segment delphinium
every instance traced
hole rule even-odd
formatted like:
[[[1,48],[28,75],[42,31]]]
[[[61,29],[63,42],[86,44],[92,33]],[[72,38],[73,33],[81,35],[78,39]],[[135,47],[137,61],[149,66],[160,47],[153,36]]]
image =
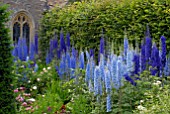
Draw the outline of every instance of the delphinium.
[[[105,84],[107,97],[106,98],[106,112],[110,112],[111,110],[111,75],[109,70],[106,66],[105,71]],[[108,64],[110,64],[109,61],[108,59]]]

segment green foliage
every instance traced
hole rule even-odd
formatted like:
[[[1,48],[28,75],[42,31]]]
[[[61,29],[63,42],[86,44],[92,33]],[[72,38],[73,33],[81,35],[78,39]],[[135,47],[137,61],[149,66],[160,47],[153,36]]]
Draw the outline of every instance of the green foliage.
[[[6,11],[7,7],[8,6],[2,6],[0,3],[0,81],[0,89],[1,87],[0,96],[0,113],[3,114],[15,114],[15,109],[13,92],[11,85],[13,81],[14,76],[12,74],[11,76],[12,66],[12,58],[11,51],[12,49],[11,44],[11,40],[8,33],[9,31],[6,27],[5,23],[9,20],[8,19],[9,13]]]
[[[150,86],[152,89],[147,90],[143,96],[143,99],[140,100],[140,102],[139,106],[136,107],[136,110],[134,110],[134,113],[147,114],[160,114],[158,113],[164,114],[168,114],[170,111],[170,102],[169,104],[170,100],[169,101],[170,97],[169,91],[170,93],[169,78],[164,85],[165,86],[162,86],[162,82],[158,80],[154,80],[152,84]]]
[[[88,49],[93,48],[96,52],[99,47],[99,41],[101,37],[102,29],[104,30],[105,40],[112,41],[114,42],[114,50],[118,50],[122,44],[123,40],[124,30],[126,29],[127,34],[129,39],[131,43],[135,44],[135,40],[140,43],[144,37],[144,33],[146,30],[146,25],[149,24],[151,36],[158,44],[159,42],[160,35],[164,35],[167,39],[167,48],[170,49],[168,45],[170,42],[168,38],[170,35],[170,26],[169,22],[170,16],[170,2],[167,0],[120,0],[122,1],[114,0],[92,0],[90,1],[74,2],[73,4],[63,8],[64,9],[55,8],[44,15],[44,16],[41,22],[40,35],[40,48],[43,53],[45,49],[49,44],[49,40],[56,30],[58,34],[62,27],[65,33],[70,31],[72,44],[74,43],[76,48]]]

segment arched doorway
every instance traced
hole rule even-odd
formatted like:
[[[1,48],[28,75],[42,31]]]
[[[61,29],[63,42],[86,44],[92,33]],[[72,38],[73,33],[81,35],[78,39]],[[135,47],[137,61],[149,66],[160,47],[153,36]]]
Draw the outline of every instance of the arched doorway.
[[[34,30],[35,29],[34,24],[32,17],[28,12],[24,11],[21,11],[17,13],[13,16],[12,23],[12,37],[14,45],[16,45],[18,42],[19,38],[26,38],[26,43],[29,50],[30,45],[30,42],[33,42]]]

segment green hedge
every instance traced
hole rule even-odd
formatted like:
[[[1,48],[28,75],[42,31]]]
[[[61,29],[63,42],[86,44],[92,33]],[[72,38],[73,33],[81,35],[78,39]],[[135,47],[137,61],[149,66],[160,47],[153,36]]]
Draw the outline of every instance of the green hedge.
[[[144,37],[144,33],[146,30],[146,25],[148,24],[150,28],[151,36],[155,41],[155,42],[159,43],[159,39],[162,34],[167,38],[167,46],[170,50],[170,42],[169,38],[170,34],[170,1],[166,0],[120,0],[122,1],[114,0],[91,0],[91,2],[76,2],[72,5],[70,5],[62,9],[56,8],[52,10],[45,14],[41,22],[40,35],[40,48],[43,52],[48,45],[49,40],[53,35],[56,30],[59,34],[59,31],[62,27],[65,32],[70,32],[72,41],[75,45],[75,47],[80,48],[80,47],[85,48],[93,48],[98,50],[99,46],[99,42],[103,28],[106,40],[113,41],[117,48],[123,42],[124,30],[126,29],[127,34],[130,41],[136,41],[140,42]]]
[[[8,21],[8,17],[9,15],[7,11],[6,13],[6,8],[8,7],[0,5],[0,81],[1,79],[0,84],[0,114],[15,114],[15,100],[14,96],[13,91],[11,88],[11,84],[13,83],[13,78],[14,78],[11,73],[12,69],[12,63],[11,46],[11,37],[10,39],[8,32],[10,31],[5,27],[5,23]]]

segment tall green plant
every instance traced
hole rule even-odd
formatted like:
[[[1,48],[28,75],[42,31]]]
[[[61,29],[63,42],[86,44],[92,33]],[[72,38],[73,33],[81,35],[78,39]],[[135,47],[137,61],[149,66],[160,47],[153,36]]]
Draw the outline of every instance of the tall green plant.
[[[8,33],[9,32],[7,28],[6,29],[5,24],[8,20],[9,13],[6,11],[7,7],[8,6],[4,6],[0,5],[0,81],[0,90],[1,88],[0,95],[0,113],[3,114],[15,114],[15,109],[13,92],[11,88],[11,85],[13,81],[13,76],[11,75],[12,67],[12,58],[11,51],[12,49],[11,44],[11,40]]]
[[[40,37],[41,35],[40,42],[40,48],[43,52],[49,44],[49,40],[56,30],[59,33],[62,27],[64,32],[70,32],[72,44],[74,42],[76,48],[82,47],[82,49],[86,48],[90,49],[91,48],[95,49],[95,51],[98,51],[98,47],[101,36],[101,30],[104,29],[105,39],[114,42],[114,47],[120,47],[123,41],[124,31],[125,28],[129,39],[134,45],[136,41],[139,42],[144,38],[144,33],[146,30],[146,26],[148,23],[150,30],[151,36],[155,42],[159,42],[160,35],[163,35],[168,38],[170,35],[170,26],[169,22],[170,18],[170,2],[167,0],[120,0],[122,1],[114,0],[105,0],[103,1],[99,0],[95,0],[85,1],[80,2],[75,2],[71,5],[68,6],[61,9],[55,8],[44,15],[44,16],[41,22]],[[170,49],[169,45],[170,40],[167,40],[167,48]]]

